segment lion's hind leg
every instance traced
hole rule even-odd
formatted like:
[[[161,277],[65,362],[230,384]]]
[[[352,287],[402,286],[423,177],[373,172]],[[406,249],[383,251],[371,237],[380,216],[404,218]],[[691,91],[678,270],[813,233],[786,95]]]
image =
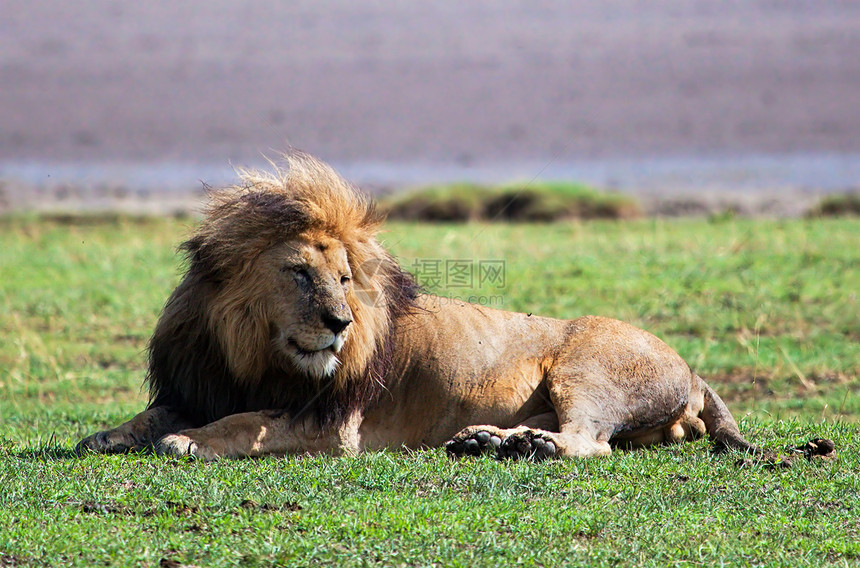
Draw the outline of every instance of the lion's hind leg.
[[[695,440],[703,437],[706,433],[706,428],[704,423],[696,414],[691,414],[689,411],[680,417],[680,418],[663,429],[665,442],[672,444]]]
[[[677,444],[698,439],[705,435],[706,429],[703,421],[689,411],[666,425],[643,431],[635,432],[616,437],[611,440],[613,445],[623,448],[639,448],[663,444]]]

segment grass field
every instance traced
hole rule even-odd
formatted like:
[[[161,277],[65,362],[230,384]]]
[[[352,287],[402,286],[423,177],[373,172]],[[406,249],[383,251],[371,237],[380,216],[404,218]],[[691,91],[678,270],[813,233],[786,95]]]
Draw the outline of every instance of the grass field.
[[[860,332],[857,296],[860,285],[860,223],[857,219],[756,221],[734,219],[571,223],[544,225],[390,225],[383,240],[432,291],[502,308],[565,317],[593,313],[620,318],[650,330],[670,343],[725,397],[751,441],[778,449],[821,435],[835,440],[840,457],[822,464],[798,460],[791,469],[737,468],[735,455],[712,455],[706,442],[614,454],[604,459],[505,464],[488,458],[452,462],[438,449],[405,454],[384,452],[347,458],[302,457],[201,463],[167,460],[147,455],[73,458],[70,449],[84,434],[122,422],[145,406],[141,386],[145,345],[163,302],[179,278],[181,265],[174,248],[188,232],[191,221],[159,220],[72,224],[33,219],[0,219],[0,566],[157,566],[161,558],[203,566],[414,565],[480,566],[631,565],[856,565],[860,560]],[[476,270],[474,286],[450,276],[446,261]],[[482,267],[496,266],[495,277],[477,287]]]

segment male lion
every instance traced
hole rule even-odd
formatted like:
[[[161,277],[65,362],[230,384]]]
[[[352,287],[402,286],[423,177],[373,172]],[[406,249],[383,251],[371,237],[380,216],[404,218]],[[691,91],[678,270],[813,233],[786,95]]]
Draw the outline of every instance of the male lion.
[[[445,446],[453,456],[493,453],[504,458],[584,457],[610,454],[613,445],[636,446],[693,439],[709,432],[719,446],[756,451],[743,437],[722,399],[668,346],[650,334],[618,320],[589,316],[567,321],[501,311],[424,294],[375,239],[383,219],[366,198],[323,163],[299,153],[287,157],[289,169],[271,174],[245,172],[240,186],[214,193],[203,223],[182,247],[188,256],[188,271],[166,304],[149,345],[149,407],[128,422],[80,441],[77,451],[119,452],[150,447],[160,454],[212,458],[325,452],[336,454],[388,448]]]

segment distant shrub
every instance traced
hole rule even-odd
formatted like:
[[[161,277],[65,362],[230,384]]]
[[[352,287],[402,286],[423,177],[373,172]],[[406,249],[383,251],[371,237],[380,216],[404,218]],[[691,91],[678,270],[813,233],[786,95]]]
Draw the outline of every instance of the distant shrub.
[[[391,219],[445,222],[477,221],[548,222],[566,219],[623,219],[639,217],[642,213],[638,202],[627,196],[602,192],[583,185],[559,182],[489,187],[471,184],[455,184],[430,187],[392,197],[382,203]]]
[[[831,195],[822,198],[819,203],[807,212],[807,217],[853,216],[860,215],[860,192],[852,192],[843,194]]]

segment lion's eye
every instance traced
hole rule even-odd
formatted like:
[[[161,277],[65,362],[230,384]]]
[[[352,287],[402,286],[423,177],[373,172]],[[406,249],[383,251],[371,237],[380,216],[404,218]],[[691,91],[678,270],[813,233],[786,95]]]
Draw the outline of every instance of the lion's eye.
[[[294,266],[286,265],[280,269],[283,274],[291,274],[296,283],[300,286],[307,287],[312,281],[309,271],[305,268]]]
[[[343,285],[347,285],[350,281],[351,280],[350,276],[346,275],[343,275],[340,280],[341,284]]]

